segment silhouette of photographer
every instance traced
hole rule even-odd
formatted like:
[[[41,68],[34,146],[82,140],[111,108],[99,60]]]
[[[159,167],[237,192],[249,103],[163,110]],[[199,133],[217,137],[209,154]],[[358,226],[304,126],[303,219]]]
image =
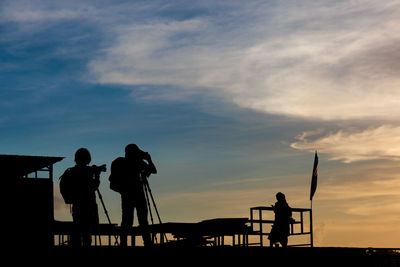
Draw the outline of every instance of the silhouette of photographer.
[[[155,174],[157,171],[149,153],[143,151],[135,144],[130,144],[125,147],[125,157],[120,157],[112,161],[110,179],[110,188],[115,191],[121,194],[122,217],[121,228],[121,233],[120,246],[127,246],[127,236],[133,224],[134,218],[134,213],[135,207],[138,218],[139,226],[142,233],[143,242],[145,246],[151,246],[152,243],[148,229],[148,211],[144,187],[144,183],[150,174]]]
[[[66,204],[72,204],[73,229],[73,233],[71,236],[71,243],[73,247],[86,247],[90,246],[92,241],[91,234],[98,225],[99,221],[98,212],[95,193],[99,186],[100,182],[100,172],[105,170],[105,165],[98,167],[94,165],[92,166],[87,166],[91,161],[91,156],[89,151],[85,148],[79,148],[75,154],[75,166],[67,169],[60,178],[60,190]]]
[[[275,216],[274,223],[268,238],[270,241],[270,247],[277,246],[278,241],[283,247],[287,247],[290,225],[293,220],[291,207],[289,206],[287,202],[284,194],[279,191],[276,195],[277,202],[273,205]]]

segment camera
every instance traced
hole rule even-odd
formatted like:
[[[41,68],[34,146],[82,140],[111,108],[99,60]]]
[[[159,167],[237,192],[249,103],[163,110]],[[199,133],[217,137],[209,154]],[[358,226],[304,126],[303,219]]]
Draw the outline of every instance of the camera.
[[[149,153],[147,152],[141,151],[140,155],[142,159],[149,161],[149,160],[151,157]]]
[[[102,172],[106,172],[107,171],[106,164],[104,164],[100,166],[94,165],[91,166],[92,171],[97,175],[98,175]]]

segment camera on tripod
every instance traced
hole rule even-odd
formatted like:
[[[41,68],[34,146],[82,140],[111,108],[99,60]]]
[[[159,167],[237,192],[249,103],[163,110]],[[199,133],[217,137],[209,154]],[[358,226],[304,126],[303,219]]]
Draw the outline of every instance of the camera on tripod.
[[[141,150],[139,148],[139,150],[138,154],[141,159],[144,160],[149,161],[149,160],[151,157],[149,153]]]
[[[104,164],[100,166],[94,165],[91,166],[91,169],[95,175],[100,175],[101,172],[105,172],[107,171],[106,164]]]

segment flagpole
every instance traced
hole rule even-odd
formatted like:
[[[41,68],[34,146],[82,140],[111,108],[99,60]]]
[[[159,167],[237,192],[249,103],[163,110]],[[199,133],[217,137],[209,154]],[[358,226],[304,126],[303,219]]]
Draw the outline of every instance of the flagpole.
[[[312,212],[312,199],[311,199],[310,216],[310,244],[312,248],[313,246],[313,227]]]

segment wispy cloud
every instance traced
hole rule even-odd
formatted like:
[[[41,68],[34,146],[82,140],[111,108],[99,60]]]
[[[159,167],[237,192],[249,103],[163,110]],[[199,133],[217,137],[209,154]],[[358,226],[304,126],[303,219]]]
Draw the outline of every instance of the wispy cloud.
[[[0,21],[22,23],[49,22],[58,22],[64,20],[68,20],[77,19],[85,17],[93,17],[95,9],[90,5],[79,5],[76,3],[70,3],[73,1],[69,1],[65,3],[57,3],[57,6],[46,1],[4,1],[0,11],[1,17]]]
[[[343,1],[324,6],[309,2],[290,5],[277,1],[275,6],[264,5],[252,6],[239,13],[228,13],[221,19],[207,16],[179,21],[155,19],[145,24],[124,25],[117,28],[118,38],[104,53],[89,63],[89,70],[98,82],[131,85],[174,85],[174,94],[187,94],[188,91],[214,95],[243,107],[267,113],[322,119],[396,118],[400,113],[400,95],[397,89],[400,85],[399,72],[400,55],[397,45],[400,35],[398,29],[400,6],[394,2],[375,3],[368,7],[363,3],[355,4]],[[228,22],[230,28],[220,27],[222,22]],[[282,14],[290,15],[282,19]],[[239,20],[239,16],[248,16]]]
[[[56,25],[65,20],[84,21],[101,32],[102,40],[107,40],[95,51],[82,50],[76,55],[88,57],[87,74],[81,75],[95,83],[126,85],[132,89],[134,97],[169,100],[185,99],[195,94],[204,95],[263,113],[330,121],[372,118],[385,120],[396,126],[400,113],[400,53],[398,49],[400,34],[397,26],[400,22],[400,4],[396,1],[378,2],[374,1],[356,2],[340,1],[317,3],[313,1],[268,1],[252,1],[245,5],[234,1],[213,6],[205,12],[207,5],[195,4],[188,13],[178,2],[166,4],[158,1],[109,5],[74,2],[54,5],[49,1],[7,1],[2,5],[0,22],[28,25],[40,22]],[[333,154],[331,158],[348,162],[367,159],[397,159],[399,155],[395,145],[389,145],[397,140],[398,128],[394,126],[383,126],[379,128],[355,131],[343,130],[318,138],[305,138],[293,143],[292,147],[304,150],[317,148],[320,152]],[[70,36],[70,46],[62,47],[68,57],[78,36]]]
[[[383,125],[379,127],[355,131],[350,131],[340,130],[336,132],[324,133],[320,131],[315,131],[305,132],[297,136],[297,141],[292,143],[290,147],[297,149],[309,151],[317,150],[321,153],[325,153],[331,155],[331,160],[340,160],[347,163],[364,160],[383,159],[396,160],[400,160],[400,126]]]
[[[5,1],[0,12],[1,22],[14,22],[25,25],[36,22],[55,23],[69,20],[84,21],[101,32],[104,49],[97,51],[89,60],[88,67],[89,77],[93,82],[132,85],[149,86],[142,96],[146,98],[169,99],[184,98],[193,94],[209,95],[235,104],[240,107],[265,113],[326,120],[338,120],[372,118],[396,120],[400,112],[400,95],[397,89],[400,85],[400,54],[397,47],[400,37],[397,25],[400,21],[400,4],[396,1],[375,2],[324,1],[317,3],[313,1],[278,1],[251,1],[244,6],[240,1],[213,5],[197,3],[187,12],[179,1],[166,4],[162,1],[126,3],[108,5],[89,2],[68,2],[55,5],[48,1]],[[150,85],[164,86],[165,91]]]

